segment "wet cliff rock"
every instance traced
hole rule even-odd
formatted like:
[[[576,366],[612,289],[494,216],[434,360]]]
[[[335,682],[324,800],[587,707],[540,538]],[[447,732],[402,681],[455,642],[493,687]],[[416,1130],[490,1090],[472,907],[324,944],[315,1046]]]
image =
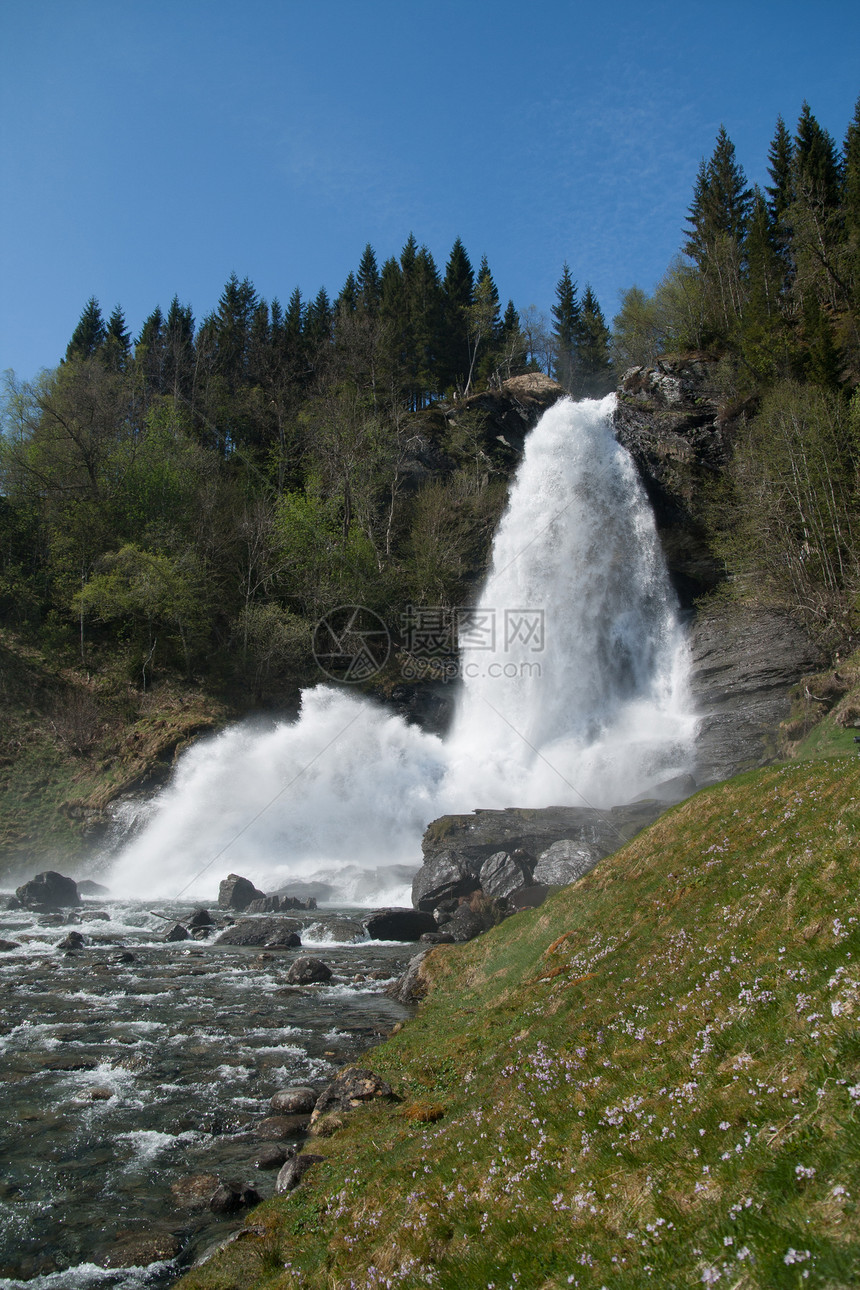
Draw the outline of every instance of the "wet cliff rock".
[[[724,567],[710,550],[704,518],[709,490],[730,460],[734,441],[755,409],[755,400],[730,401],[723,392],[720,363],[702,353],[660,359],[652,368],[636,367],[625,373],[618,390],[615,423],[616,436],[633,457],[650,500],[670,574],[683,607],[690,611],[693,703],[700,716],[695,774],[700,784],[714,782],[778,758],[778,726],[788,716],[790,691],[804,673],[819,665],[819,654],[802,627],[786,613],[761,604],[733,605],[700,599],[726,577]]]
[[[733,437],[744,418],[753,412],[749,401],[731,404],[721,395],[718,363],[704,355],[693,355],[676,359],[664,358],[649,368],[637,367],[626,372],[618,388],[615,418],[615,434],[634,459],[651,502],[670,573],[682,604],[690,607],[695,599],[715,587],[723,576],[723,568],[709,549],[703,519],[707,490],[729,459]]]

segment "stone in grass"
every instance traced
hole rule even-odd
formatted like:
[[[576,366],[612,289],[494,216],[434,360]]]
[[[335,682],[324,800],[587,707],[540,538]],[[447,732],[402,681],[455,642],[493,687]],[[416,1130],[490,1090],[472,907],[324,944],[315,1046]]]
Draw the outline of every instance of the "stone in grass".
[[[339,1073],[334,1080],[323,1092],[318,1099],[312,1115],[312,1124],[328,1113],[347,1112],[361,1105],[378,1100],[396,1101],[396,1096],[389,1084],[373,1072],[365,1068],[349,1067]]]
[[[286,978],[287,984],[300,985],[305,985],[326,982],[332,978],[332,970],[320,960],[311,956],[301,956],[295,959],[288,972]]]
[[[226,1180],[222,1180],[209,1199],[209,1209],[216,1214],[227,1214],[232,1213],[241,1208],[248,1208],[259,1204],[262,1198],[255,1188],[246,1184]]]
[[[310,1114],[313,1110],[318,1097],[317,1091],[308,1086],[290,1086],[275,1092],[270,1101],[270,1108],[273,1114],[282,1115],[297,1115]]]
[[[276,1182],[276,1193],[281,1194],[291,1191],[299,1185],[303,1176],[313,1164],[324,1161],[325,1157],[308,1153],[298,1155],[286,1161],[279,1172]]]

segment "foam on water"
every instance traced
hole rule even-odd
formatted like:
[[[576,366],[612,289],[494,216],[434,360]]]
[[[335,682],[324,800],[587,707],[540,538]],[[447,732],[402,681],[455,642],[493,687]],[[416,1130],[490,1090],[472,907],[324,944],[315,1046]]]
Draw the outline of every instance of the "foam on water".
[[[153,898],[183,894],[205,898],[227,870],[240,871],[269,892],[299,879],[331,882],[341,900],[360,905],[409,902],[407,885],[394,866],[418,867],[421,835],[428,822],[443,813],[504,806],[583,805],[602,807],[630,800],[660,780],[689,769],[694,731],[687,686],[687,653],[650,508],[630,458],[611,433],[612,396],[600,401],[561,401],[546,413],[527,441],[525,454],[494,544],[493,568],[476,614],[496,626],[487,648],[464,648],[464,688],[453,728],[443,741],[352,692],[322,684],[303,693],[299,719],[264,729],[246,722],[193,746],[181,759],[172,782],[148,808],[146,823],[117,859],[110,882],[114,890]]]

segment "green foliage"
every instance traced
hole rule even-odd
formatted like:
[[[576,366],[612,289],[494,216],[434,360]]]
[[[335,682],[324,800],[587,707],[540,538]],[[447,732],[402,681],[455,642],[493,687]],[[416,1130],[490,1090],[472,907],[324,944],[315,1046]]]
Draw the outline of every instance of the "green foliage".
[[[833,647],[852,637],[860,625],[860,528],[857,520],[860,497],[860,464],[856,396],[851,409],[844,397],[813,386],[784,381],[767,394],[758,413],[736,443],[728,486],[715,511],[716,545],[744,587],[751,586],[802,614],[815,635]]]

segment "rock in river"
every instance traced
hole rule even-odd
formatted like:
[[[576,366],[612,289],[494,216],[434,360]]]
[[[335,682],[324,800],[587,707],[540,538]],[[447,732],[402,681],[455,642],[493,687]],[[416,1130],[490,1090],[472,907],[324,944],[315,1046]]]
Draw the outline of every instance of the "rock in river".
[[[35,910],[52,910],[77,906],[81,903],[76,882],[54,871],[43,871],[17,889],[15,895],[24,907]]]
[[[288,972],[286,979],[288,984],[295,985],[305,985],[326,982],[332,977],[331,969],[320,960],[311,956],[302,956],[295,959]]]

